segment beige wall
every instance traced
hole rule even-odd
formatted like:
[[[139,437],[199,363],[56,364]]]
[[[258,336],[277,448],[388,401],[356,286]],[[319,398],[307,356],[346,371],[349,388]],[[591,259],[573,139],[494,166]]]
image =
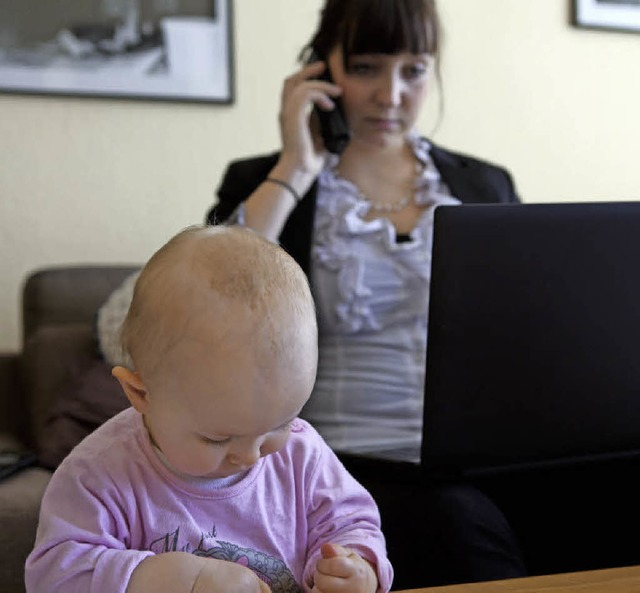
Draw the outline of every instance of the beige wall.
[[[269,150],[278,145],[276,118],[281,78],[294,67],[294,57],[315,23],[321,0],[235,0],[237,101],[232,106],[0,95],[0,246],[2,274],[0,285],[0,351],[19,348],[19,290],[24,276],[33,269],[53,264],[143,261],[174,232],[191,223],[201,222],[226,163],[233,157]],[[440,0],[446,32],[444,63],[445,117],[433,138],[440,143],[503,163],[511,169],[525,201],[640,199],[640,168],[636,166],[637,142],[640,137],[640,35],[580,30],[569,26],[569,0]],[[419,126],[429,134],[436,118],[435,99]]]

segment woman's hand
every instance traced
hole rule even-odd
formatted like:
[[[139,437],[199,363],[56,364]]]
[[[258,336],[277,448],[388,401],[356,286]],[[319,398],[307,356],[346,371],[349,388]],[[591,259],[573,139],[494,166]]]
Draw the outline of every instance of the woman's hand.
[[[245,225],[273,241],[277,241],[284,226],[292,210],[308,191],[323,167],[326,151],[319,133],[316,118],[312,117],[312,107],[317,104],[320,108],[331,109],[334,105],[331,97],[340,95],[341,89],[333,84],[316,78],[325,70],[324,62],[316,62],[302,68],[286,79],[283,86],[279,118],[282,142],[282,148],[279,160],[269,174],[267,178],[278,181],[262,183],[249,197],[245,202]]]
[[[282,91],[279,118],[282,146],[281,165],[300,172],[310,173],[313,178],[321,171],[326,151],[319,133],[316,119],[312,115],[312,109],[315,104],[321,109],[330,110],[335,106],[331,98],[341,95],[341,87],[326,81],[317,79],[324,71],[326,67],[325,62],[319,61],[305,66],[285,80]]]
[[[355,551],[336,544],[324,544],[321,549],[322,557],[317,563],[312,593],[375,593],[378,588],[378,581],[376,573],[371,564],[363,558]]]

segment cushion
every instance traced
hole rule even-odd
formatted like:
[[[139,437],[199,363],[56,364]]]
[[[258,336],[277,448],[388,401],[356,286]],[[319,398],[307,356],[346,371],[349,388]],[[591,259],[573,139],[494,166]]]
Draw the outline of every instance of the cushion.
[[[25,344],[21,360],[21,367],[24,391],[29,406],[30,438],[27,443],[35,447],[42,436],[44,429],[59,396],[64,394],[70,379],[70,369],[75,369],[77,364],[90,357],[96,357],[97,346],[91,325],[84,323],[70,323],[62,325],[47,325],[39,327],[30,335]]]
[[[131,368],[129,357],[122,349],[120,339],[120,329],[128,312],[133,296],[134,286],[141,271],[136,271],[125,279],[109,296],[102,306],[97,311],[97,328],[98,346],[105,360],[112,366],[123,366]]]
[[[40,462],[44,467],[55,469],[71,450],[86,436],[110,418],[129,406],[129,402],[122,391],[118,382],[111,374],[111,365],[99,358],[86,355],[71,366],[68,383],[62,386],[38,442],[38,454]]]
[[[68,370],[65,377],[56,386],[55,396],[42,430],[38,431],[37,450],[40,464],[54,470],[78,443],[99,426],[130,405],[117,381],[111,374],[112,366],[121,365],[130,367],[129,359],[120,346],[120,328],[127,314],[133,295],[134,286],[140,271],[138,270],[128,276],[109,296],[97,311],[95,329],[99,355],[95,355],[95,350],[86,348],[67,365],[62,366]]]

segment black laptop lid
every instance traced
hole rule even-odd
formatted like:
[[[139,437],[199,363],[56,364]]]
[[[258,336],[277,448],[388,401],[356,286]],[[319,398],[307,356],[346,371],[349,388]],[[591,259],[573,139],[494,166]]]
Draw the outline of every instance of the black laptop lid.
[[[435,215],[422,456],[423,468],[435,475],[471,475],[640,454],[640,203],[627,203],[474,205],[437,207]]]

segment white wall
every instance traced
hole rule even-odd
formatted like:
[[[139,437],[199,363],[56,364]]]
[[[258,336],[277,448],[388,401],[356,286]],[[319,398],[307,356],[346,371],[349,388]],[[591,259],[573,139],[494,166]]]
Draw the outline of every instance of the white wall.
[[[295,67],[295,56],[315,24],[321,0],[235,0],[236,102],[232,106],[7,95],[0,95],[0,244],[2,279],[0,283],[0,351],[19,349],[19,292],[26,273],[51,264],[107,262],[142,262],[172,234],[187,225],[202,221],[226,164],[231,158],[274,149],[278,144],[277,113],[281,79]],[[640,35],[582,30],[569,26],[569,0],[439,0],[446,31],[444,60],[445,116],[434,136],[436,142],[502,163],[511,169],[524,201],[640,199],[640,169],[636,165],[636,142],[640,135],[640,76]],[[434,128],[436,97],[420,124],[426,134]]]

